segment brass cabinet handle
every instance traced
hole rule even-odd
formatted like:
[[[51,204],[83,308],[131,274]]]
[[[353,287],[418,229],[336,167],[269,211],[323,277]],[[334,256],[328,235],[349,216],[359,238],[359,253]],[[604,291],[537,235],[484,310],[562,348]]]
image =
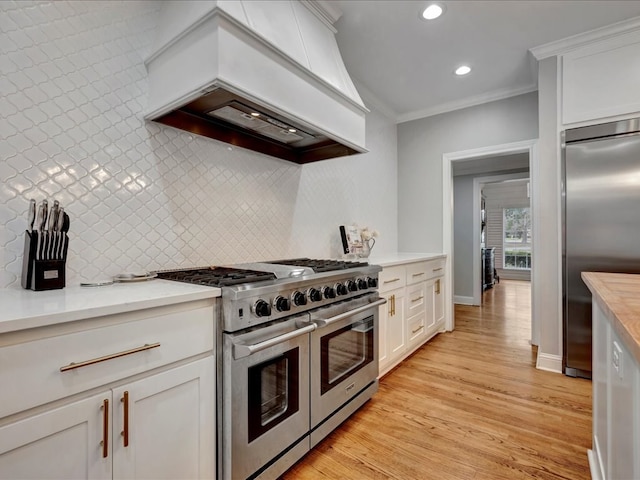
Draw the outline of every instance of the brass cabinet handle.
[[[417,329],[412,330],[412,334],[414,334],[418,332],[419,331],[424,328],[424,325],[419,326]]]
[[[425,297],[421,295],[422,296],[416,297],[418,298],[411,299],[412,304],[413,303],[421,300]]]
[[[60,371],[63,372],[87,366],[128,355],[155,348],[160,347],[160,343],[154,343],[152,344],[148,344],[128,350],[80,362],[77,363],[73,362],[66,366],[60,367]]]
[[[394,278],[392,279],[383,281],[384,284],[388,283],[392,283],[400,280],[400,278]]]
[[[441,267],[433,269],[433,272],[435,272],[443,270],[443,269],[444,268]]]
[[[124,406],[123,419],[124,428],[121,434],[123,437],[123,443],[124,447],[128,447],[129,443],[129,392],[125,391],[121,400]]]
[[[437,279],[436,282],[436,294],[440,294],[440,279]]]
[[[109,426],[109,410],[108,412],[109,404],[109,400],[104,398],[101,408],[103,411],[103,439],[101,443],[103,454],[102,453],[103,458],[108,458],[108,444],[109,432],[108,434]]]
[[[420,273],[416,273],[412,275],[414,277],[421,276],[425,274],[425,272],[418,272]]]

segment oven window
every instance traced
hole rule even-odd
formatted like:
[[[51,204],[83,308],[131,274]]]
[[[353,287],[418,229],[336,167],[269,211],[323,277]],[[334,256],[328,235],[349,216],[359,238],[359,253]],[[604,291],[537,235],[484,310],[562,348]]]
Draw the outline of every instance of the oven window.
[[[298,380],[299,376],[299,348],[296,348],[265,362],[249,367],[248,376],[248,431],[249,443],[298,411],[299,407]]]
[[[325,393],[345,379],[372,361],[374,353],[374,317],[371,316],[321,337],[321,394]]]

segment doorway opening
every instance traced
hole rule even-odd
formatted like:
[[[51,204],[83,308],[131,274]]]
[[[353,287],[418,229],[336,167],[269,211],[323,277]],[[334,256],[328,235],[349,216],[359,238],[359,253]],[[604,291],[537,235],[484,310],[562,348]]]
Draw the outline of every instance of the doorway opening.
[[[482,280],[481,237],[482,227],[481,207],[482,203],[482,186],[492,183],[529,179],[525,186],[530,202],[529,211],[530,237],[525,233],[525,242],[529,240],[530,254],[525,253],[525,245],[521,245],[519,249],[510,249],[505,259],[505,245],[509,248],[509,243],[515,240],[516,231],[507,232],[506,243],[504,229],[500,233],[500,244],[498,251],[500,264],[504,270],[505,262],[515,261],[517,265],[521,265],[523,256],[525,262],[533,260],[538,219],[536,205],[536,173],[535,140],[532,140],[457,152],[443,154],[443,241],[444,251],[448,256],[448,291],[451,295],[447,299],[448,317],[451,324],[446,327],[453,330],[455,323],[453,302],[480,305],[482,301],[483,284]],[[469,219],[457,218],[454,213],[455,204],[454,177],[467,176],[467,195],[471,194],[473,207],[468,213]],[[473,284],[473,294],[454,296],[456,281],[460,275],[460,265],[464,262],[472,266],[463,275],[465,281]],[[457,248],[461,238],[455,239],[455,222],[463,222],[472,233],[466,238],[467,246],[464,250]],[[530,306],[531,330],[531,343],[537,346],[539,337],[538,322],[535,313],[535,304]],[[536,285],[535,267],[527,271],[531,279],[531,289],[535,291]],[[469,251],[469,236],[474,244]],[[500,221],[502,230],[505,223],[503,216]],[[508,276],[513,277],[515,272],[508,272]],[[500,215],[504,215],[503,208]]]

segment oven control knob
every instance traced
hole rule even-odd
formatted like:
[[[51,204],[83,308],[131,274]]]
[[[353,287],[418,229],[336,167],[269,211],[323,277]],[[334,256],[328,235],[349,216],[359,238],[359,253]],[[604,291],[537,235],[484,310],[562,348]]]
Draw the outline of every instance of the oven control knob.
[[[292,294],[292,300],[294,305],[298,306],[302,306],[307,304],[307,298],[305,294],[299,291],[297,291]]]
[[[330,287],[326,286],[328,287],[323,287],[323,293],[324,297],[328,299],[332,299],[336,297],[336,290],[334,287]]]
[[[377,288],[378,284],[378,279],[376,278],[367,277],[366,281],[367,281],[368,286],[371,288]]]
[[[336,283],[335,288],[336,291],[338,296],[348,295],[348,290],[346,286],[344,284],[340,283]]]
[[[357,285],[359,290],[365,290],[368,288],[368,284],[366,279],[362,278],[359,278],[357,281]]]
[[[263,317],[270,316],[271,314],[271,307],[268,302],[265,301],[261,299],[256,301],[253,308],[255,314],[259,317]]]
[[[274,303],[275,309],[279,312],[281,312],[290,310],[291,306],[290,300],[288,298],[280,296],[278,296],[274,299]]]
[[[322,300],[322,292],[319,290],[314,288],[310,288],[307,293],[308,296],[311,302],[317,302]]]
[[[354,292],[358,290],[358,287],[355,281],[351,280],[349,280],[346,282],[346,286],[349,292]]]

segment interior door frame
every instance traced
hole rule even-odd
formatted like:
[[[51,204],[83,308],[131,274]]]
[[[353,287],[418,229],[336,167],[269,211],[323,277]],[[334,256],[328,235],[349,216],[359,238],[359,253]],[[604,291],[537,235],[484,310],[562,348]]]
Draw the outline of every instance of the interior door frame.
[[[446,266],[446,280],[445,297],[446,323],[445,327],[449,332],[455,328],[455,321],[453,313],[453,287],[454,283],[453,272],[453,177],[453,162],[464,160],[478,160],[495,156],[511,154],[528,153],[529,157],[530,195],[532,222],[532,257],[534,258],[531,275],[532,299],[538,298],[533,294],[538,287],[539,280],[535,266],[535,250],[539,240],[538,235],[540,222],[539,191],[538,181],[539,175],[537,153],[537,139],[523,141],[446,153],[442,154],[443,166],[442,170],[443,196],[443,249],[448,259]],[[539,344],[540,332],[540,321],[537,314],[539,309],[532,301],[531,310],[531,342],[534,346]]]

